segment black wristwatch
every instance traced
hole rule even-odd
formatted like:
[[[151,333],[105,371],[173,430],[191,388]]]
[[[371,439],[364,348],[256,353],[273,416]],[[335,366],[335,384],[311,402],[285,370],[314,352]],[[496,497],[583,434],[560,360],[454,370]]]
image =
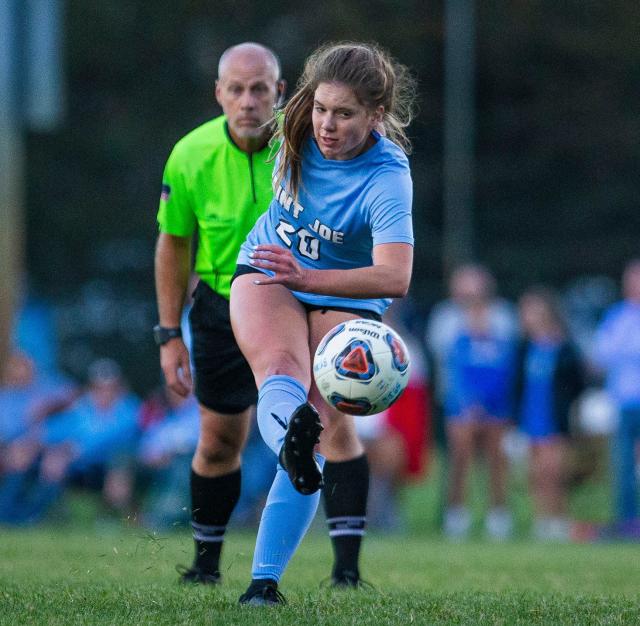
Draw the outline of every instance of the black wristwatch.
[[[157,346],[161,346],[165,344],[170,340],[174,338],[182,337],[182,331],[180,327],[163,327],[157,324],[153,329],[153,334],[155,342]]]

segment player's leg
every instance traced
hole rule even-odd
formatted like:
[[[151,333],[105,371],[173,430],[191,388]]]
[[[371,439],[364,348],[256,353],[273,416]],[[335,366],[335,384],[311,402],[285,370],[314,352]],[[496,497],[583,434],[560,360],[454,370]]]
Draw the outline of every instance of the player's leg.
[[[3,467],[3,473],[0,479],[0,523],[18,523],[22,520],[23,492],[28,482],[30,470],[34,468],[42,451],[41,444],[26,438],[12,443],[4,450]]]
[[[640,411],[634,408],[622,408],[617,428],[612,439],[612,465],[614,469],[614,482],[616,494],[616,515],[618,523],[636,519],[638,510],[637,495],[636,460],[636,444],[640,436]]]
[[[277,455],[282,449],[296,410],[306,406],[310,381],[310,360],[308,344],[308,328],[306,311],[287,289],[279,285],[259,286],[253,284],[254,276],[247,274],[235,279],[232,286],[231,313],[236,338],[252,369],[259,389],[257,411],[259,427],[264,440]],[[263,512],[257,537],[252,568],[252,583],[240,599],[240,603],[257,604],[272,604],[282,600],[277,591],[278,581],[315,515],[319,499],[319,491],[304,496],[296,490],[284,469],[279,465]],[[321,457],[312,458],[314,463],[322,464]]]
[[[534,524],[534,536],[540,540],[565,541],[569,539],[569,525],[566,517],[567,513],[566,475],[568,447],[565,438],[561,436],[551,436],[534,443],[531,447],[530,458],[532,481],[532,492],[535,513]]]
[[[46,514],[51,506],[60,498],[63,493],[65,486],[74,457],[72,445],[70,443],[50,447],[43,452],[38,477],[21,512],[21,522],[30,524],[40,521]]]
[[[507,507],[507,494],[508,462],[503,447],[503,442],[507,426],[504,419],[493,419],[482,423],[482,439],[489,472],[489,484],[490,506],[485,523],[485,529],[488,536],[496,540],[504,540],[509,538],[513,531],[513,523],[512,516]]]
[[[220,578],[220,560],[226,528],[240,496],[241,484],[241,453],[248,433],[251,410],[247,409],[238,414],[224,414],[211,410],[200,403],[200,431],[198,444],[192,463],[190,479],[192,527],[195,551],[193,567],[183,572],[183,581],[188,582],[216,583]]]
[[[192,354],[195,372],[195,393],[198,400],[201,421],[199,439],[192,463],[190,480],[192,523],[195,552],[193,567],[182,572],[183,581],[214,583],[220,579],[219,567],[225,529],[240,495],[241,481],[240,461],[248,431],[251,405],[255,403],[257,395],[252,373],[235,340],[231,327],[228,301],[214,292],[205,283],[200,283],[195,292],[190,317],[192,336]]]
[[[475,425],[474,421],[460,417],[449,417],[446,429],[449,453],[448,464],[448,471],[449,477],[447,506],[444,519],[444,533],[452,539],[460,539],[466,537],[470,529],[471,521],[471,516],[466,503],[466,489],[469,472],[473,461]]]
[[[334,564],[332,570],[332,584],[339,586],[357,586],[360,580],[359,563],[360,550],[366,527],[366,514],[369,485],[369,467],[363,446],[356,432],[354,418],[341,413],[327,404],[321,397],[316,387],[313,383],[310,394],[311,402],[319,409],[325,430],[322,435],[320,450],[326,460],[323,473],[324,479],[323,499],[334,556]],[[313,355],[317,346],[328,331],[341,322],[352,319],[357,319],[357,315],[339,311],[323,310],[309,312],[310,350]]]
[[[308,340],[308,325],[306,311],[286,287],[279,285],[262,286],[253,284],[256,274],[244,274],[235,279],[232,285],[231,312],[235,337],[253,373],[258,390],[257,419],[262,437],[275,454],[279,455],[289,423],[289,418],[295,409],[306,402],[311,379]]]

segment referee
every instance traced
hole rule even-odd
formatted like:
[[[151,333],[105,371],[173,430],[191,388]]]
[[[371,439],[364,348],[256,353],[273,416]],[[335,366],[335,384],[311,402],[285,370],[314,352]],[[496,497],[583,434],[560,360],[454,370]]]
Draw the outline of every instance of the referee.
[[[220,58],[215,94],[224,114],[200,126],[178,141],[165,166],[158,217],[159,233],[155,257],[155,276],[159,321],[153,333],[160,348],[161,365],[168,387],[183,397],[192,390],[189,354],[181,336],[180,323],[191,267],[191,242],[196,229],[198,242],[194,268],[200,280],[196,288],[190,318],[196,395],[199,405],[201,422],[198,446],[193,459],[190,483],[192,520],[195,555],[193,565],[180,571],[183,582],[216,583],[220,581],[219,561],[226,527],[241,492],[240,456],[250,427],[251,408],[258,398],[253,375],[235,341],[230,324],[229,311],[230,280],[235,270],[239,249],[258,217],[267,209],[271,201],[272,151],[269,141],[273,130],[269,125],[274,108],[284,94],[286,84],[280,77],[280,64],[272,50],[255,43],[243,43],[227,49]],[[352,461],[325,464],[325,507],[329,518],[352,519],[354,497],[361,505],[363,517],[368,487],[368,467],[364,456]],[[335,532],[330,528],[335,558],[332,576],[334,585],[349,586],[359,584],[358,561],[365,517],[357,529]]]

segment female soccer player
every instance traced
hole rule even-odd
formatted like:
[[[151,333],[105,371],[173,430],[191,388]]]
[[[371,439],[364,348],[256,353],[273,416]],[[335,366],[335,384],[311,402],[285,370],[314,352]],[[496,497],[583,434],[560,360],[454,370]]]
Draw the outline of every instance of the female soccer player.
[[[282,144],[274,174],[274,198],[267,212],[259,219],[241,250],[231,292],[231,320],[238,343],[253,371],[259,391],[258,422],[263,438],[281,461],[260,524],[252,569],[253,581],[239,602],[260,605],[276,604],[284,599],[277,590],[279,579],[312,520],[318,504],[324,457],[314,451],[323,430],[320,451],[332,450],[356,439],[353,419],[325,405],[311,379],[311,359],[320,340],[337,323],[356,318],[380,319],[392,298],[406,295],[411,277],[413,242],[411,216],[412,184],[406,154],[410,146],[403,129],[410,123],[413,88],[407,70],[374,45],[346,43],[321,47],[308,58],[297,91],[285,107],[281,138]],[[350,530],[351,518],[335,520],[336,532]],[[313,405],[320,406],[321,418]]]

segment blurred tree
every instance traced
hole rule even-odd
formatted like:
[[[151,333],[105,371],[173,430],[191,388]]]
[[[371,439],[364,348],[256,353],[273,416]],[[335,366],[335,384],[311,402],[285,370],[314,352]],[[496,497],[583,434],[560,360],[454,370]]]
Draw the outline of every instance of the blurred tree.
[[[640,96],[640,43],[637,26],[640,21],[640,4],[629,1],[605,3],[593,1],[555,3],[546,1],[509,3],[489,2],[479,4],[479,52],[478,223],[483,256],[512,294],[533,281],[548,281],[560,285],[582,273],[618,274],[626,258],[638,252],[640,181],[636,171],[640,158],[640,132],[636,104]]]

